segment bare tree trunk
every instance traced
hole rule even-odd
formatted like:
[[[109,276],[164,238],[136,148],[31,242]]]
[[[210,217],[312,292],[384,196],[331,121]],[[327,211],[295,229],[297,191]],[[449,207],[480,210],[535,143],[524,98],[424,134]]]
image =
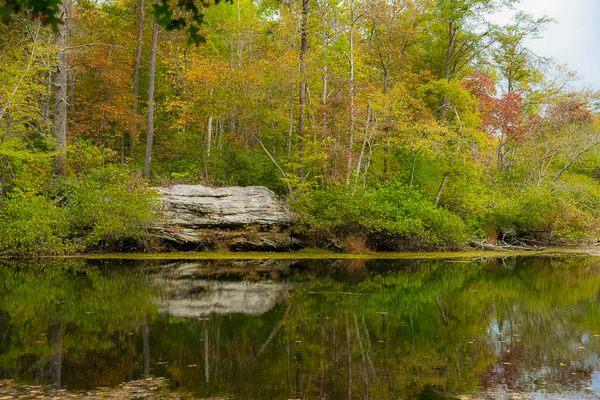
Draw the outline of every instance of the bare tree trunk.
[[[208,119],[207,126],[206,148],[206,155],[210,157],[212,146],[212,142],[213,122],[213,117],[211,114]]]
[[[218,122],[218,133],[217,148],[220,153],[222,150],[222,139],[224,132],[224,123],[223,119],[219,119]]]
[[[155,98],[155,76],[156,68],[157,50],[159,31],[159,27],[155,20],[153,27],[153,36],[151,54],[149,69],[149,79],[148,102],[147,125],[147,134],[145,158],[145,165],[144,174],[147,179],[149,179],[151,175],[151,167],[152,151],[154,136],[154,124]]]
[[[237,50],[236,48],[237,56],[237,67],[241,67],[242,63],[243,53],[242,34],[241,29],[241,11],[240,6],[241,0],[236,1],[237,5]]]
[[[445,78],[450,81],[451,73],[451,69],[452,59],[454,55],[454,47],[456,38],[458,34],[458,30],[456,28],[456,22],[453,20],[448,20],[448,40],[446,52],[445,65]]]
[[[138,114],[138,109],[140,97],[139,94],[140,77],[143,49],[143,36],[144,32],[145,10],[145,0],[140,0],[138,5],[139,9],[139,22],[137,44],[136,61],[134,71],[134,82],[133,89],[134,103],[133,108],[134,114]],[[128,134],[126,146],[127,146],[130,154],[132,153],[135,142],[135,137]]]
[[[287,152],[289,158],[292,154],[293,142],[294,118],[294,97],[293,92],[290,96],[290,111],[289,120],[288,135]]]
[[[354,49],[354,31],[355,15],[354,0],[350,0],[351,14],[351,22],[349,36],[350,53],[349,56],[350,69],[349,74],[350,81],[349,82],[350,101],[349,114],[350,119],[349,136],[348,148],[347,169],[347,174],[346,181],[349,183],[352,171],[353,159],[354,135],[355,113],[355,72]]]
[[[363,140],[359,157],[357,161],[357,164],[355,173],[355,177],[358,182],[358,178],[359,179],[363,169],[363,162],[367,145],[370,141],[369,133],[370,131],[371,109],[370,103],[369,102],[367,112],[367,118],[365,122],[365,127]]]
[[[448,23],[448,41],[446,50],[445,65],[445,77],[447,81],[450,81],[452,73],[452,60],[454,56],[455,41],[458,33],[455,20],[451,19]],[[442,115],[445,119],[450,103],[447,93],[444,97],[443,102],[441,109]]]
[[[145,0],[140,0],[138,7],[139,7],[139,22],[137,43],[137,47],[136,60],[134,72],[134,79],[133,94],[136,101],[134,104],[134,110],[137,114],[138,108],[139,91],[140,75],[143,51],[143,35],[144,31],[145,9]]]
[[[448,179],[448,174],[444,174],[443,178],[438,190],[435,201],[435,207],[438,207],[441,200],[442,195]]]
[[[327,108],[328,92],[328,68],[325,63],[322,67],[322,92],[321,96],[322,114],[322,132],[323,140],[326,140],[328,136],[328,112]]]
[[[58,175],[66,175],[66,159],[65,161],[67,142],[67,109],[68,103],[67,99],[68,77],[68,61],[67,50],[69,39],[69,31],[71,4],[71,0],[63,0],[60,5],[60,18],[63,22],[59,24],[56,39],[56,44],[58,49],[57,60],[57,69],[55,79],[55,87],[54,91],[55,103],[54,128],[57,148],[58,152],[55,162],[55,170]]]
[[[301,0],[302,4],[302,9],[301,13],[302,17],[301,26],[300,62],[300,73],[301,77],[299,105],[298,126],[298,136],[301,144],[303,140],[305,119],[307,99],[307,67],[306,58],[308,47],[308,22],[309,0]]]

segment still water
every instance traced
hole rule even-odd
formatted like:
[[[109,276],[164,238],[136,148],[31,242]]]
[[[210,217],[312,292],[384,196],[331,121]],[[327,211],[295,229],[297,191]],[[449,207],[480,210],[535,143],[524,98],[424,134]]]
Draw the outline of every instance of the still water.
[[[173,392],[184,392],[199,398],[258,399],[600,399],[600,257],[525,257],[460,261],[403,260],[335,261],[114,261],[0,261],[0,379],[15,385],[39,385],[62,388],[77,393],[100,387],[109,388],[147,376],[163,377]]]

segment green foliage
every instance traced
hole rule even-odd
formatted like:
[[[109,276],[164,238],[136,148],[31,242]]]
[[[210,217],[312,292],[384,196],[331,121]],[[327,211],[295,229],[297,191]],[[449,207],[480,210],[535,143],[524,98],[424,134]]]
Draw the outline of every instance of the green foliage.
[[[397,183],[388,183],[375,188],[351,188],[344,186],[337,186],[315,191],[299,198],[296,202],[296,207],[303,217],[309,231],[317,231],[343,238],[347,235],[364,233],[375,248],[383,249],[387,246],[396,249],[422,247],[454,247],[461,246],[468,236],[467,228],[461,218],[447,210],[436,208],[432,202],[424,198],[418,191]],[[385,238],[383,242],[378,241]]]
[[[138,177],[131,175],[126,169],[114,166],[107,166],[89,170],[86,174],[80,177],[68,179],[65,183],[66,209],[73,234],[83,238],[85,244],[94,247],[108,247],[128,243],[136,243],[143,240],[154,217],[153,207],[155,203],[156,193],[147,187],[145,181]]]
[[[204,42],[205,38],[200,33],[200,29],[204,22],[205,17],[202,9],[212,4],[218,4],[222,0],[203,0],[199,2],[189,1],[179,1],[175,3],[168,0],[160,0],[153,4],[156,21],[168,30],[187,30],[190,42],[199,43]],[[233,0],[224,0],[224,1],[232,4]]]
[[[42,153],[31,153],[7,146],[0,145],[0,154],[11,155],[13,173],[4,188],[8,193],[0,202],[0,254],[30,256],[68,252],[75,249],[116,248],[143,243],[153,219],[156,193],[149,189],[146,182],[123,166],[108,162],[115,156],[112,151],[96,147],[86,142],[80,142],[68,148],[67,155],[69,176],[59,178],[51,177],[52,165],[49,158]]]
[[[426,104],[430,107],[430,109],[436,111],[446,119],[450,124],[460,128],[476,128],[480,122],[476,102],[472,95],[461,84],[458,80],[451,80],[442,79],[433,81],[422,87],[422,95]]]
[[[519,192],[512,192],[510,196],[502,196],[498,198],[496,204],[491,213],[491,222],[503,238],[527,238],[555,242],[577,243],[589,239],[589,235],[593,235],[596,229],[598,217],[585,210],[578,208],[568,192],[539,187],[531,187]]]
[[[32,18],[39,18],[46,24],[54,26],[59,22],[59,12],[61,0],[3,0],[0,4],[0,22],[6,22],[15,14],[24,14]]]
[[[46,198],[31,192],[15,191],[0,203],[0,254],[7,255],[24,256],[59,253],[65,250],[65,244],[64,239],[68,231],[68,226],[65,211],[54,204]]]

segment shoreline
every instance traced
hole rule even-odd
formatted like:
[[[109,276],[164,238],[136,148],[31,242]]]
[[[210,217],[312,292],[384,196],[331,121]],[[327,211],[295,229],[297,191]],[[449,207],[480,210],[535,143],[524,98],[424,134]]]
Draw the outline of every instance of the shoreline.
[[[321,259],[378,260],[423,259],[468,259],[514,257],[537,256],[600,256],[600,248],[571,248],[558,247],[539,250],[509,250],[487,251],[480,250],[450,251],[385,252],[367,253],[337,253],[316,249],[287,252],[176,252],[154,253],[86,253],[63,255],[49,255],[34,257],[0,257],[0,260],[25,259],[73,259],[96,260],[225,260],[316,260]]]

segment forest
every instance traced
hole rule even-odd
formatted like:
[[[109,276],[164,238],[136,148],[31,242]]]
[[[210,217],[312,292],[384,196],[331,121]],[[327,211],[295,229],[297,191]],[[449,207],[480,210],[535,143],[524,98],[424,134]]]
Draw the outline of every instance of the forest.
[[[508,25],[490,23],[492,14],[519,4],[517,0],[245,0],[223,1],[117,0],[56,0],[45,2],[50,10],[37,9],[35,0],[0,1],[0,255],[58,254],[83,251],[153,250],[152,227],[157,216],[155,187],[181,183],[211,186],[266,186],[279,195],[300,219],[294,228],[309,246],[350,250],[461,249],[474,240],[545,246],[597,244],[600,237],[600,93],[577,85],[577,72],[527,48],[528,40],[544,36],[544,28],[554,21],[517,12]]]

